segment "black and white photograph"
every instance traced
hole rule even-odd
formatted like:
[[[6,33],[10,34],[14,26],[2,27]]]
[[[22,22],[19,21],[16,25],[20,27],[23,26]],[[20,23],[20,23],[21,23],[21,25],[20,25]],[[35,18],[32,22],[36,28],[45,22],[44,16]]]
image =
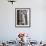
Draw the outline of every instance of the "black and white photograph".
[[[30,27],[30,8],[17,8],[15,9],[16,13],[15,18],[16,18],[15,22],[16,22],[15,26],[20,27]]]

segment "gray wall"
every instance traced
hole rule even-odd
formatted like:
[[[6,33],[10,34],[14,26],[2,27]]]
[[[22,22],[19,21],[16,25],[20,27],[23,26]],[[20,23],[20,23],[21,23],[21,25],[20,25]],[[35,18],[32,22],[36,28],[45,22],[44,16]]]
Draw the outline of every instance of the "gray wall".
[[[17,0],[17,2],[13,4],[13,5],[6,0],[0,0],[0,41],[3,40],[15,40],[19,32],[23,32],[27,33],[31,35],[31,37],[30,35],[31,39],[39,41],[42,40],[44,40],[42,41],[46,40],[46,0]],[[29,28],[16,28],[15,25],[15,8],[31,8],[31,27]]]

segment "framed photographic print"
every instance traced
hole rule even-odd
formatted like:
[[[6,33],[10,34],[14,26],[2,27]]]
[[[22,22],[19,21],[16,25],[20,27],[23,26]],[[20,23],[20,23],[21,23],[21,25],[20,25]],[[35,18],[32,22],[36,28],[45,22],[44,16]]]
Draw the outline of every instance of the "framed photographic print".
[[[30,15],[31,11],[30,8],[15,8],[15,26],[18,27],[30,27],[31,21],[31,13]]]

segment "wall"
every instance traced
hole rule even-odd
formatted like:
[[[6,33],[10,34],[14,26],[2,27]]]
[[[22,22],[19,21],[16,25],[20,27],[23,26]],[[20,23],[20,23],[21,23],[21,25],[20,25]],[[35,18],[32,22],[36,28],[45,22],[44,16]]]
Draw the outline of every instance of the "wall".
[[[46,20],[45,22],[46,18],[46,5],[45,7],[46,3],[45,4],[46,1],[44,0],[17,0],[17,2],[12,5],[9,1],[8,3],[8,0],[0,0],[0,41],[5,40],[5,41],[8,40],[15,40],[19,32],[24,32],[29,34],[31,38],[31,39],[39,41],[42,40],[44,40],[42,41],[46,40],[46,35],[45,37],[46,33]],[[16,28],[15,25],[15,8],[31,8],[31,27],[29,28]]]

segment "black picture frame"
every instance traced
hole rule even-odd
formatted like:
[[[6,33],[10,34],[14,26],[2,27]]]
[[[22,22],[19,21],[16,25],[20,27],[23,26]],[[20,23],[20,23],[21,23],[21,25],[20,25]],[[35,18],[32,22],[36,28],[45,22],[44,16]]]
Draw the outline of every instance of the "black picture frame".
[[[29,8],[15,8],[15,27],[31,27],[31,9]]]

